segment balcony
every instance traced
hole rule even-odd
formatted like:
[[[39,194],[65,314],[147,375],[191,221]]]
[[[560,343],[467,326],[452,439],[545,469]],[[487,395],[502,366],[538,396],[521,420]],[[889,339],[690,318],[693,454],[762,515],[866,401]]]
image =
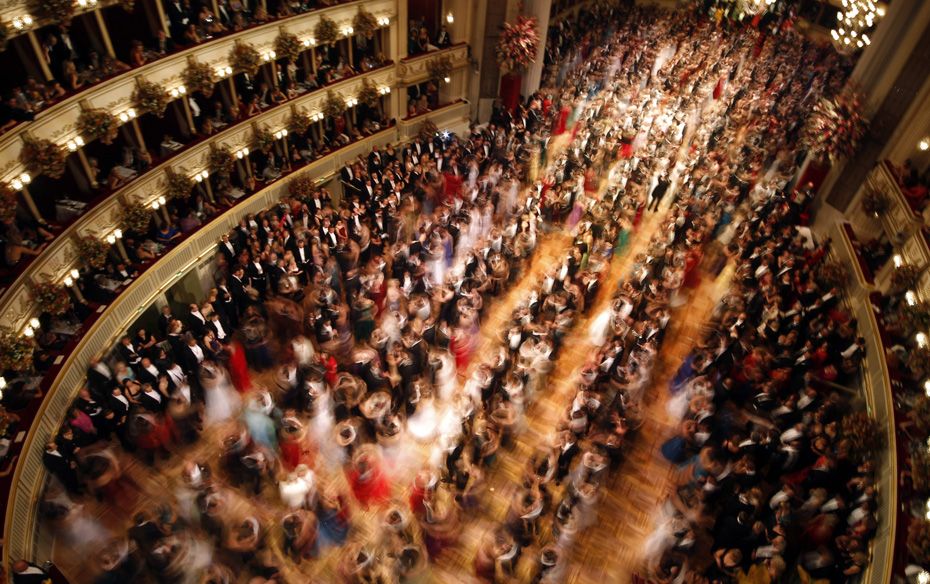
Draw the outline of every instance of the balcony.
[[[469,62],[469,46],[465,43],[459,43],[442,50],[432,51],[403,59],[398,63],[398,77],[401,84],[407,86],[426,81],[430,78],[429,71],[429,63],[435,59],[446,58],[450,61],[453,71],[467,66]]]

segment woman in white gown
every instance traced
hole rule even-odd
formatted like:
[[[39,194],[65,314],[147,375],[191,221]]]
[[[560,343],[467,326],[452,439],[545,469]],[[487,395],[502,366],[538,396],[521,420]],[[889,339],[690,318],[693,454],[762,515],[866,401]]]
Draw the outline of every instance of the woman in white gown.
[[[241,399],[238,393],[233,387],[224,368],[217,364],[208,362],[204,362],[201,368],[200,377],[204,393],[205,404],[204,413],[204,423],[209,426],[226,421],[236,416],[241,408]]]

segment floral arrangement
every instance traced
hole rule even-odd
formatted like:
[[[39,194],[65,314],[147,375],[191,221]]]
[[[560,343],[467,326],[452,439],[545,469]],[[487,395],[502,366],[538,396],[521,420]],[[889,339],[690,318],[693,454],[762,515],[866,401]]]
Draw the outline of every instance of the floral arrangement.
[[[185,174],[177,172],[170,168],[166,170],[167,179],[166,192],[166,198],[170,200],[187,198],[194,186],[192,179]]]
[[[282,31],[275,40],[275,52],[278,58],[283,58],[292,63],[296,61],[302,50],[302,46],[296,35]]]
[[[843,289],[848,281],[848,273],[842,265],[835,261],[829,261],[821,264],[818,275],[820,283],[830,288],[834,288]]]
[[[245,43],[236,43],[230,53],[229,59],[232,67],[236,72],[243,72],[251,75],[255,75],[261,65],[261,58],[257,50],[249,44]]]
[[[140,78],[133,95],[133,101],[137,109],[147,113],[151,113],[159,117],[163,116],[168,104],[168,94],[164,87],[158,84]]]
[[[33,362],[33,353],[35,346],[34,340],[28,337],[15,335],[8,333],[0,334],[0,370],[20,372],[28,371],[32,368]]]
[[[329,89],[323,104],[322,111],[327,117],[334,118],[341,116],[346,112],[347,108],[345,100],[341,95],[336,93]]]
[[[139,234],[144,234],[148,231],[152,218],[149,209],[143,204],[136,202],[131,202],[121,206],[120,215],[121,223],[130,231]]]
[[[18,197],[16,191],[5,184],[0,184],[0,221],[8,222],[14,219],[17,211],[18,203]]]
[[[222,177],[228,177],[235,163],[235,159],[227,147],[212,147],[209,157],[209,165],[212,173],[216,174]]]
[[[918,564],[923,565],[930,563],[930,522],[922,519],[916,519],[911,521],[908,529],[907,544],[907,548],[912,557],[913,561]]]
[[[832,100],[825,98],[815,105],[807,124],[802,142],[814,153],[835,160],[849,157],[854,154],[867,129],[868,123],[860,114],[864,101],[861,95],[850,89],[836,95]]]
[[[107,111],[100,109],[88,109],[82,111],[78,119],[77,124],[78,131],[83,135],[88,137],[92,140],[99,139],[101,143],[107,145],[111,144],[118,134],[118,130],[119,126],[115,117]]]
[[[918,378],[926,377],[930,372],[930,348],[926,347],[914,346],[908,352],[906,366],[913,375]]]
[[[59,146],[48,140],[24,136],[24,144],[19,156],[19,160],[29,172],[36,176],[40,174],[59,179],[65,172],[65,154]]]
[[[875,217],[878,217],[886,211],[889,203],[888,198],[884,193],[874,188],[870,188],[863,194],[862,205],[865,212]]]
[[[452,69],[452,62],[448,56],[440,56],[427,61],[427,70],[431,79],[438,81],[442,81],[450,76]]]
[[[869,459],[877,452],[882,445],[882,435],[876,420],[863,411],[849,414],[841,420],[841,434],[846,443],[852,457]]]
[[[418,139],[422,142],[427,142],[432,141],[439,131],[438,127],[432,120],[426,119],[420,126],[418,133]]]
[[[381,94],[377,87],[370,81],[366,77],[363,81],[362,87],[358,94],[357,98],[359,102],[369,107],[374,108],[380,104]]]
[[[191,61],[185,70],[183,76],[186,87],[191,91],[198,92],[206,98],[211,97],[214,91],[215,81],[213,71],[207,64]]]
[[[304,173],[288,182],[288,186],[289,194],[293,197],[302,200],[306,200],[310,198],[316,189],[316,186],[313,180],[308,173]]]
[[[65,314],[71,307],[71,297],[67,290],[64,286],[51,282],[44,282],[31,285],[30,294],[32,298],[41,309],[44,312],[54,316]]]
[[[377,20],[372,13],[360,6],[357,13],[353,18],[352,25],[355,33],[363,35],[370,40],[373,36],[374,32],[379,28]]]
[[[930,451],[922,445],[915,449],[911,456],[911,473],[912,483],[915,491],[924,494],[930,492]]]
[[[110,248],[109,244],[100,239],[90,235],[86,235],[78,238],[77,243],[78,256],[82,258],[87,266],[92,269],[101,269],[106,263]]]
[[[300,112],[295,112],[288,120],[288,131],[299,136],[304,136],[310,129],[312,122],[309,115]]]
[[[911,289],[917,283],[921,270],[915,266],[908,264],[903,264],[892,271],[891,278],[891,285],[892,289],[898,292],[902,292]]]
[[[269,152],[273,147],[276,139],[268,129],[263,127],[256,129],[254,138],[257,149],[262,152]]]
[[[917,302],[913,305],[905,303],[901,308],[900,313],[900,321],[902,326],[911,334],[930,329],[930,305],[924,302]]]
[[[74,16],[76,8],[76,3],[72,0],[38,0],[33,3],[32,14],[39,14],[54,24],[69,24]]]
[[[496,48],[497,61],[503,70],[510,72],[522,71],[535,61],[537,55],[540,38],[538,28],[538,21],[535,17],[519,16],[515,23],[505,23]]]
[[[339,33],[337,24],[330,18],[324,15],[322,15],[314,28],[314,35],[317,41],[322,44],[332,44],[338,39]]]

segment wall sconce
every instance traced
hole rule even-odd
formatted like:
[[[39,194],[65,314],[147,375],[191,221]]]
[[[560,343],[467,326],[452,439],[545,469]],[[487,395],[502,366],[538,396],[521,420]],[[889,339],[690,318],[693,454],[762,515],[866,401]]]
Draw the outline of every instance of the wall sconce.
[[[35,332],[35,331],[31,326],[27,324],[22,331],[24,336],[28,338],[32,338],[34,336]]]
[[[277,139],[281,139],[287,136],[288,132],[286,129],[283,129],[278,131],[273,134],[276,140]]]
[[[7,383],[4,377],[0,376],[0,399],[2,399],[3,394],[2,390],[6,387]]]
[[[322,113],[318,112],[317,113],[311,114],[310,119],[315,122],[322,121],[324,117]]]
[[[21,17],[17,17],[12,20],[12,24],[15,29],[20,30],[29,27],[34,23],[33,19],[30,15],[26,14]]]
[[[903,264],[903,259],[901,255],[900,254],[896,254],[892,257],[895,268],[900,268]]]
[[[446,17],[446,21],[449,25],[454,23],[454,17],[452,12],[451,11],[447,13]]]
[[[64,285],[67,287],[72,287],[74,284],[74,280],[70,275],[66,275],[63,280]]]
[[[379,89],[379,93],[382,95],[386,95],[390,93],[391,93],[391,88],[388,86],[384,86]]]
[[[208,170],[204,170],[194,175],[194,180],[197,182],[201,182],[209,177],[209,172]]]
[[[107,243],[111,245],[113,245],[116,243],[116,239],[115,235],[111,233],[106,238]]]
[[[267,62],[272,60],[276,58],[276,54],[274,50],[267,52],[263,55],[263,59]]]
[[[171,97],[176,98],[182,95],[186,94],[186,87],[183,85],[181,85],[176,88],[172,89],[170,92]]]
[[[448,76],[447,76],[443,78],[443,81],[447,84],[451,82],[451,78]]]
[[[343,34],[348,37],[354,33],[354,30],[352,26],[347,26],[343,28]]]
[[[909,306],[913,306],[916,305],[916,296],[914,292],[910,290],[906,292],[905,297],[906,301]]]
[[[218,78],[224,78],[231,75],[232,71],[231,67],[227,66],[216,67],[215,72]]]
[[[11,181],[11,185],[15,191],[20,191],[27,185],[31,183],[31,176],[27,173],[22,173],[19,177],[15,178]]]
[[[390,18],[385,16],[386,17],[379,17],[377,20],[378,25],[381,26],[388,26],[390,23]]]
[[[235,155],[237,159],[242,159],[245,157],[249,155],[249,149],[248,147],[244,147],[236,152]]]
[[[915,335],[915,340],[918,346],[918,347],[922,348],[927,346],[927,337],[925,333],[920,332]]]
[[[34,317],[32,317],[29,321],[29,325],[34,329],[36,330],[40,328],[41,324],[38,318]]]
[[[918,145],[918,149],[925,152],[926,151],[930,150],[930,138],[924,138],[919,141]]]
[[[356,106],[358,102],[359,101],[355,98],[350,98],[346,100],[346,106],[350,108]]]
[[[113,234],[117,240],[122,239],[123,235],[121,228],[116,228],[113,233]]]
[[[96,6],[97,2],[97,0],[77,0],[78,6],[82,8],[85,8],[89,6]]]
[[[133,108],[129,108],[124,112],[120,113],[118,117],[121,122],[125,123],[132,119],[136,118],[136,113]]]
[[[74,281],[78,280],[80,276],[80,272],[78,268],[74,268],[70,270],[70,274],[69,274]]]
[[[77,150],[77,148],[84,146],[85,143],[83,138],[80,136],[76,136],[73,140],[69,140],[66,145],[69,151],[73,152]]]

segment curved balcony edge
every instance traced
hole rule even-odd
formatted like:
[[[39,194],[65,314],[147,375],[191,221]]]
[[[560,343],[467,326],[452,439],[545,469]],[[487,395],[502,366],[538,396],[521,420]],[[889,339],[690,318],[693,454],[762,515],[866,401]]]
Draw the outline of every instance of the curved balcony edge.
[[[33,121],[19,124],[0,137],[0,179],[7,183],[24,171],[18,159],[23,136],[27,134],[52,141],[63,146],[68,140],[77,136],[76,122],[83,102],[92,107],[121,112],[131,107],[132,94],[137,77],[143,77],[167,87],[180,84],[188,62],[191,58],[214,67],[227,64],[229,52],[236,43],[247,42],[259,49],[272,47],[280,31],[284,30],[300,37],[312,36],[313,27],[324,15],[338,22],[351,22],[360,5],[376,15],[395,19],[397,3],[393,0],[357,0],[350,2],[272,21],[184,49],[163,58],[125,72],[72,95],[39,112]]]
[[[317,160],[267,186],[213,219],[159,259],[136,279],[111,303],[91,326],[65,361],[42,401],[25,437],[13,471],[9,476],[9,498],[5,501],[3,565],[9,567],[11,559],[30,558],[35,550],[39,500],[45,484],[46,471],[42,462],[44,440],[55,432],[69,405],[84,382],[87,363],[105,347],[111,346],[122,333],[155,298],[173,285],[212,252],[221,235],[235,227],[241,215],[265,209],[287,195],[288,182],[299,175],[311,174],[321,183],[335,177],[344,163],[367,151],[375,144],[382,145],[404,140],[416,134],[414,123],[391,127]],[[465,100],[438,109],[424,116],[454,131],[467,131],[469,104]]]

